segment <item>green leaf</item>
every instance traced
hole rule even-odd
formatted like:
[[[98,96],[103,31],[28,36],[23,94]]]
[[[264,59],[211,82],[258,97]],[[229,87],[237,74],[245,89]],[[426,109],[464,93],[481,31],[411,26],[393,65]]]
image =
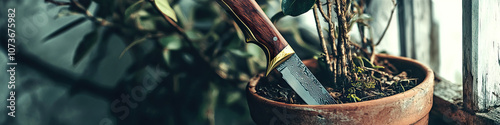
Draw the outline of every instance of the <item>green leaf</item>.
[[[119,4],[115,4],[115,1],[117,0],[93,0],[94,2],[98,4],[97,7],[96,12],[95,10],[95,15],[93,16],[105,18],[106,17],[111,15],[114,11],[117,5],[121,5]]]
[[[95,30],[91,32],[87,34],[86,34],[77,47],[77,48],[74,55],[73,60],[73,65],[74,65],[78,64],[89,51],[95,44],[97,42],[98,34],[98,30]]]
[[[182,46],[182,42],[180,37],[176,35],[172,35],[170,36],[161,38],[160,40],[161,44],[165,46],[167,49],[172,50],[179,50]]]
[[[364,62],[364,66],[366,67],[373,68],[375,65],[370,62],[370,60],[364,57],[362,57],[362,58]]]
[[[97,3],[98,4],[102,4],[109,5],[114,3],[114,0],[91,0]]]
[[[78,19],[71,22],[72,23],[67,24],[64,26],[60,28],[43,39],[42,41],[45,42],[48,40],[53,38],[67,31],[68,30],[69,30],[82,23],[87,20],[83,17],[82,17]]]
[[[310,10],[313,6],[315,2],[315,0],[282,0],[282,4],[281,6],[282,10],[285,15],[297,16],[302,14]]]
[[[137,18],[136,21],[139,25],[140,25],[138,29],[148,31],[154,31],[156,30],[156,26],[155,19],[154,17],[142,17],[142,15],[146,15],[147,14],[146,12],[141,10],[137,14],[141,16],[141,18]]]
[[[121,58],[125,53],[126,52],[131,48],[137,44],[144,42],[147,38],[148,37],[144,37],[140,39],[134,41],[125,48],[120,55],[119,58]]]
[[[138,11],[140,8],[141,10],[142,4],[144,1],[145,0],[141,0],[139,1],[138,1],[130,6],[125,10],[125,19],[129,19],[131,14]]]
[[[176,22],[177,22],[177,18],[175,12],[171,7],[168,2],[168,0],[155,0],[154,3],[156,7],[160,10],[160,12],[166,16],[167,16]]]

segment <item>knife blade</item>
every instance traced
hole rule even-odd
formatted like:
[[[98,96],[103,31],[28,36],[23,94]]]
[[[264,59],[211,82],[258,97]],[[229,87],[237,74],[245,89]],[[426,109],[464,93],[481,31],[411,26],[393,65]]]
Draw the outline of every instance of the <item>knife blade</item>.
[[[262,10],[255,0],[216,0],[233,18],[245,35],[246,39],[245,42],[254,43],[260,46],[266,54],[267,60],[267,64],[266,77],[272,70],[276,69],[281,73],[283,78],[300,97],[309,105],[330,104],[335,104],[336,102],[334,98],[330,96],[328,92],[316,78],[302,62],[295,52],[282,36]]]
[[[335,104],[336,102],[329,94],[329,93],[316,78],[302,62],[299,57],[294,53],[290,58],[278,66],[276,69],[282,73],[284,79],[292,88],[306,103],[310,105],[329,104]]]

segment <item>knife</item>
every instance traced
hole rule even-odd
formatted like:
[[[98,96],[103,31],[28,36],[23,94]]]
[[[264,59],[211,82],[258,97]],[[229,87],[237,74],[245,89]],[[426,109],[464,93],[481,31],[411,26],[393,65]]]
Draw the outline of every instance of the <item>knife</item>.
[[[275,27],[262,10],[255,0],[217,0],[218,3],[232,16],[244,33],[246,37],[245,41],[248,43],[255,43],[266,53],[267,59],[267,64],[266,77],[274,69],[276,69],[282,73],[283,78],[300,97],[309,105],[332,104],[337,102],[330,96],[328,92],[310,71],[302,62],[291,47]]]

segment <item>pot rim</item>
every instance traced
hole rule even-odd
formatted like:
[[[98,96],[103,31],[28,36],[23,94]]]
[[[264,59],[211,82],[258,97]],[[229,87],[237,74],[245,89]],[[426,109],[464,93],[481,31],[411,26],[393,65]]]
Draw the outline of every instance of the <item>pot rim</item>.
[[[417,68],[424,69],[425,77],[423,81],[418,85],[407,91],[386,97],[381,98],[377,99],[359,102],[353,103],[336,104],[320,105],[295,104],[290,104],[273,100],[268,99],[257,94],[255,89],[258,82],[262,76],[257,79],[251,79],[247,87],[247,91],[254,97],[258,100],[278,107],[287,107],[310,108],[319,108],[323,109],[340,108],[353,108],[363,106],[367,106],[378,105],[382,103],[387,103],[396,102],[401,99],[406,97],[410,97],[416,95],[420,91],[424,90],[417,88],[424,88],[433,84],[432,80],[434,80],[434,74],[432,70],[427,66],[413,59],[405,57],[395,56],[384,54],[377,54],[376,56],[379,58],[397,59],[407,63],[412,63],[416,64]]]

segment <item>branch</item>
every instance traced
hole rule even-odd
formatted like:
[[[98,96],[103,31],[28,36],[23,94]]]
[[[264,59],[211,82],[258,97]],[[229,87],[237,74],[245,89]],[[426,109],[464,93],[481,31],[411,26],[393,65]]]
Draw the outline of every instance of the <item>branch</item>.
[[[158,12],[162,14],[164,18],[170,25],[174,27],[175,31],[181,35],[185,41],[187,41],[189,46],[188,51],[191,54],[196,58],[200,59],[200,64],[202,67],[206,67],[208,69],[202,69],[202,71],[207,71],[207,70],[212,73],[209,74],[214,74],[214,75],[216,79],[225,80],[220,74],[216,72],[216,69],[212,66],[210,62],[210,58],[203,56],[203,54],[196,48],[195,47],[193,43],[189,38],[185,32],[183,28],[182,28],[174,21],[169,17],[161,12],[157,6],[155,4],[153,0],[149,0],[150,2],[155,8]]]
[[[389,27],[393,17],[395,8],[396,8],[397,4],[397,3],[394,2],[394,0],[392,0],[393,2],[393,7],[391,11],[391,16],[390,14],[389,20],[387,24],[385,29],[380,38],[376,44],[377,45],[379,45],[381,41],[385,35]]]
[[[345,0],[337,0],[336,5],[336,10],[338,22],[339,29],[338,32],[338,45],[337,43],[338,49],[338,54],[337,58],[338,58],[340,76],[337,77],[341,79],[336,79],[339,81],[345,86],[343,87],[348,87],[351,85],[347,83],[351,82],[351,78],[349,74],[350,73],[349,71],[351,67],[352,58],[349,58],[352,56],[350,51],[351,49],[349,43],[349,34],[347,20],[348,13],[346,8],[347,6],[347,1]]]
[[[88,18],[96,23],[101,25],[102,26],[111,26],[114,24],[104,19],[93,16],[93,14],[84,7],[77,1],[75,0],[70,1],[76,5],[76,6],[84,11],[85,11],[86,18],[87,16]]]
[[[363,51],[363,52],[365,55],[366,56],[370,55],[369,54],[369,53],[367,49],[355,43],[351,42],[350,41],[350,45],[351,45],[356,48],[362,51]]]
[[[375,44],[374,46],[373,41],[370,41],[370,51],[371,49],[370,62],[373,63],[374,63],[375,59]]]
[[[327,64],[331,64],[330,55],[328,51],[328,50],[325,39],[324,38],[320,22],[319,21],[318,13],[317,11],[318,7],[317,9],[318,4],[317,4],[313,6],[313,11],[315,19],[317,31],[318,33],[319,38],[320,36],[320,42],[322,49],[323,47],[323,52],[325,53]],[[329,65],[330,71],[334,72],[333,71],[333,69],[332,65]],[[319,0],[318,1],[317,3],[319,3]],[[321,6],[320,4],[319,6]]]
[[[394,76],[386,72],[378,70],[372,68],[364,67],[365,70],[368,70],[373,71],[385,76],[388,76],[389,79],[397,80],[395,79],[399,80],[402,79],[400,77],[396,76]]]
[[[318,0],[316,1],[316,5],[317,5],[319,10],[323,17],[324,18],[329,21],[331,21],[330,17],[326,15],[323,9],[322,8],[321,2],[322,1]],[[329,2],[328,0],[327,2]]]

